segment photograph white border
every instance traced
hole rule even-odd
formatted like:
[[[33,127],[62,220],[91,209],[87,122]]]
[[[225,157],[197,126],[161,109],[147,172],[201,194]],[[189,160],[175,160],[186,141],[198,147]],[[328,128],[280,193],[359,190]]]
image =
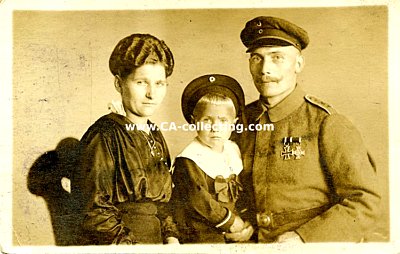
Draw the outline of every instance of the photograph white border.
[[[237,253],[250,252],[291,253],[295,252],[318,253],[400,253],[400,245],[399,201],[400,185],[399,162],[396,157],[400,154],[399,115],[400,105],[399,101],[400,45],[399,35],[400,19],[400,1],[358,0],[344,0],[327,3],[323,1],[257,1],[253,0],[227,1],[199,1],[190,0],[182,1],[177,0],[171,1],[148,1],[144,0],[136,1],[102,1],[88,0],[80,1],[66,0],[62,1],[40,0],[31,1],[25,0],[0,0],[0,50],[1,66],[0,70],[1,84],[0,100],[1,104],[0,114],[3,118],[0,128],[1,137],[0,150],[0,196],[1,200],[0,213],[0,244],[2,252],[13,253],[55,253],[110,253]],[[12,49],[12,11],[17,10],[91,10],[152,9],[223,8],[273,8],[316,7],[373,6],[374,5],[383,5],[388,6],[389,14],[389,41],[388,54],[389,92],[388,96],[389,122],[389,147],[390,221],[390,243],[344,244],[307,244],[303,246],[266,245],[242,245],[238,244],[226,245],[198,245],[194,247],[190,245],[174,246],[94,246],[72,247],[36,246],[17,247],[12,245],[12,160],[13,156],[12,141]]]

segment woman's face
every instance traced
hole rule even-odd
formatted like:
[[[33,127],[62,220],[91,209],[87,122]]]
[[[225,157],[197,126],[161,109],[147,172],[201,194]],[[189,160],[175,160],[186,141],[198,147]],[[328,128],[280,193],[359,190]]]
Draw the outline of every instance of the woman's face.
[[[147,118],[153,115],[156,110],[162,102],[166,94],[167,88],[167,83],[165,69],[162,64],[145,64],[135,69],[130,75],[123,79],[117,77],[116,88],[121,95],[123,104],[127,117],[132,120],[140,118]]]

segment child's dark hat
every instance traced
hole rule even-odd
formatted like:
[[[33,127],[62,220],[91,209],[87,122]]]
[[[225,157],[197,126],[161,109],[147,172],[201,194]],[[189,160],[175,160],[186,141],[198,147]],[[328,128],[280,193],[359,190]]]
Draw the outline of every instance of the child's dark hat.
[[[190,82],[186,87],[183,92],[181,100],[181,105],[183,114],[187,122],[191,123],[192,119],[191,118],[194,109],[198,101],[205,95],[209,93],[214,93],[229,97],[232,101],[235,107],[237,115],[240,115],[243,111],[245,104],[244,93],[239,83],[233,78],[225,75],[219,74],[208,74],[197,78]]]

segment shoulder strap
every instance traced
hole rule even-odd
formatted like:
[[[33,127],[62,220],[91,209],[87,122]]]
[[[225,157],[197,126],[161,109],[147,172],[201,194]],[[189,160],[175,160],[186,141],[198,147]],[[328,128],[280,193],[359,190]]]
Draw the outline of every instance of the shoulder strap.
[[[330,105],[315,97],[311,95],[306,95],[305,97],[306,101],[307,101],[316,106],[323,109],[325,111],[330,115],[336,112],[334,108]]]

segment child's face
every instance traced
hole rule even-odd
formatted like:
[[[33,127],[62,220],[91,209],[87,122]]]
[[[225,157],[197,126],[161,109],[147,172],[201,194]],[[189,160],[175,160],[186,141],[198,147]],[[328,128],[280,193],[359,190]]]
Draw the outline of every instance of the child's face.
[[[231,128],[233,124],[237,121],[235,109],[230,105],[216,105],[208,103],[204,107],[202,113],[195,117],[195,123],[199,123],[203,125],[203,129],[197,131],[199,140],[212,149],[219,152],[222,151],[224,142],[230,138],[232,130]]]

